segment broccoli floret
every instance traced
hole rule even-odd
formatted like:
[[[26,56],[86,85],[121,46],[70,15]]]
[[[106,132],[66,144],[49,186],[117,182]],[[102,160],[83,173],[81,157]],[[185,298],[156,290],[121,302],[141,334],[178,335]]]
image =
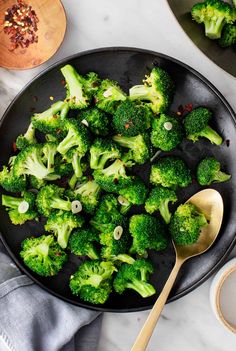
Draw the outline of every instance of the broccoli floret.
[[[30,175],[28,179],[29,179],[30,188],[39,190],[41,188],[46,185],[46,181],[41,179],[39,179],[34,176]]]
[[[138,293],[144,298],[154,295],[156,292],[154,287],[148,282],[149,274],[152,274],[154,272],[154,268],[151,262],[143,259],[139,259],[132,264],[128,264],[126,263],[122,264],[114,280],[113,284],[114,288],[117,293],[122,294],[126,289],[130,289],[134,290]]]
[[[78,74],[78,73],[75,69],[75,68],[68,64],[60,69],[65,79],[66,83],[66,101],[71,109],[80,109],[84,108],[88,106],[90,101],[90,97],[89,94],[87,94],[85,86],[84,78]]]
[[[57,154],[55,158],[55,173],[60,175],[62,177],[71,175],[74,171],[72,164],[72,160],[71,157],[67,156],[73,154],[72,150],[71,150],[62,158],[60,154]]]
[[[220,170],[221,169],[221,165],[219,161],[218,161],[213,157],[206,157],[198,164],[197,171],[197,179],[199,184],[204,186],[205,185],[209,185],[214,182],[223,182],[228,181],[231,177],[231,175],[225,173]]]
[[[127,100],[123,101],[120,105],[115,112],[113,116],[113,127],[117,133],[127,137],[131,136],[135,136],[141,133],[147,129],[151,127],[151,120],[153,116],[151,110],[145,105],[141,104],[137,104],[137,103],[127,99]]]
[[[173,203],[177,201],[177,196],[174,190],[166,188],[161,186],[156,186],[158,187],[153,188],[150,193],[148,198],[145,203],[145,209],[148,213],[152,214],[156,211],[160,211],[160,213],[164,220],[167,224],[170,222],[171,214],[169,210],[169,202]]]
[[[99,185],[93,180],[89,180],[85,182],[79,185],[79,186],[75,191],[76,198],[78,198],[82,204],[83,208],[84,211],[88,213],[93,214],[98,204],[99,199],[101,191],[101,189]]]
[[[39,144],[34,144],[36,145],[31,145],[22,150],[17,156],[13,165],[13,172],[14,176],[19,177],[27,175],[32,175],[39,179],[52,180],[59,179],[60,175],[55,174],[53,168],[49,169],[44,163],[44,157],[43,146]]]
[[[148,193],[148,189],[146,187],[144,183],[139,177],[135,177],[132,184],[126,188],[120,189],[119,194],[118,201],[121,205],[121,213],[124,214],[130,209],[132,205],[140,205],[144,204],[145,201]]]
[[[101,232],[102,231],[106,230],[109,226],[114,226],[112,225],[125,227],[126,221],[125,217],[121,215],[118,209],[119,204],[115,196],[111,194],[105,194],[101,199],[97,210],[94,217],[91,219],[90,224],[96,229]]]
[[[117,135],[113,137],[113,140],[121,146],[126,148],[130,151],[121,159],[125,162],[129,160],[134,160],[136,163],[141,164],[145,163],[149,158],[150,156],[149,149],[146,142],[146,138],[145,135],[140,135],[129,137]]]
[[[103,136],[107,136],[109,133],[109,123],[110,123],[108,115],[103,111],[95,107],[96,108],[90,108],[86,110],[81,112],[78,117],[79,121],[89,128],[93,134]]]
[[[57,209],[60,210],[67,211],[71,211],[72,209],[72,205],[70,200],[68,199],[64,199],[64,195],[65,189],[52,184],[45,186],[41,188],[37,195],[36,202],[37,207],[39,212],[43,215],[47,217],[51,214],[52,211]]]
[[[182,141],[184,136],[183,128],[180,122],[176,118],[172,117],[169,116],[165,114],[161,114],[159,118],[154,119],[152,126],[151,141],[153,145],[157,148],[159,148],[163,151],[170,151],[177,147]]]
[[[203,137],[207,138],[210,142],[217,145],[221,145],[223,140],[222,139],[220,135],[208,125],[209,122],[212,117],[212,113],[209,109],[202,107],[198,107],[193,110],[188,114],[186,116],[184,120],[184,125],[186,133],[188,139],[193,141],[194,142],[198,141],[199,137]]]
[[[219,45],[224,48],[232,46],[236,44],[236,25],[230,24],[228,24],[224,26],[221,37],[219,40]]]
[[[93,97],[96,93],[100,85],[101,80],[100,79],[97,73],[93,72],[90,72],[86,74],[83,81],[83,84],[85,88],[87,94],[91,97]]]
[[[36,144],[37,142],[35,135],[35,128],[34,128],[32,123],[31,122],[25,134],[23,135],[19,135],[16,140],[16,145],[17,149],[21,150],[28,146],[32,144]]]
[[[99,139],[97,138],[93,144],[90,149],[90,168],[95,169],[102,169],[105,167],[107,160],[111,160],[122,157],[121,156],[121,152],[119,147],[115,143],[110,140],[106,139]]]
[[[87,129],[84,125],[78,123],[78,121],[74,119],[70,119],[63,122],[62,126],[62,130],[67,132],[67,134],[65,138],[61,141],[57,148],[57,151],[63,155],[65,155],[71,148],[76,147],[78,151],[81,155],[84,155],[87,151],[90,145],[90,141]]]
[[[126,99],[126,95],[121,89],[117,83],[117,82],[106,79],[107,80],[102,80],[101,84],[98,89],[96,94],[95,97],[96,106],[100,109],[108,113],[114,114],[121,101],[127,100]]]
[[[113,261],[117,259],[120,260],[122,259],[122,256],[118,257],[116,256],[124,254],[130,249],[131,243],[130,236],[126,227],[118,226],[114,224],[110,224],[105,228],[104,228],[102,232],[99,236],[101,245],[103,246],[101,250],[101,255],[104,259]]]
[[[116,192],[120,190],[120,189],[128,186],[132,184],[132,177],[126,175],[125,165],[124,164],[121,160],[117,159],[109,166],[108,167],[101,170],[99,169],[95,170],[93,174],[95,181],[99,184],[102,189],[108,192]]]
[[[196,243],[200,235],[201,228],[208,225],[207,221],[205,217],[193,204],[187,203],[178,207],[176,211],[171,218],[169,228],[172,238],[177,245],[190,245]]]
[[[73,294],[79,295],[82,300],[89,302],[93,304],[101,304],[105,303],[108,298],[110,294],[112,289],[111,279],[113,272],[117,270],[111,262],[101,262],[97,260],[95,261],[87,261],[81,264],[76,272],[71,276],[70,283],[70,288]]]
[[[0,184],[6,191],[11,192],[20,192],[26,189],[26,185],[27,183],[26,178],[27,177],[23,176],[16,177],[14,173],[13,172],[13,166],[16,159],[16,156],[9,158],[9,162],[8,166],[3,166],[3,168],[1,172],[0,173]]]
[[[84,154],[81,154],[76,148],[72,148],[64,155],[64,159],[68,162],[67,164],[71,163],[73,172],[73,175],[69,182],[70,188],[73,189],[75,188],[77,181],[81,179],[83,175],[83,168],[82,159],[84,156]],[[69,171],[69,166],[68,169]]]
[[[55,157],[57,153],[57,149],[58,143],[54,142],[48,142],[43,145],[42,149],[44,156],[44,162],[46,163],[47,167],[47,168],[50,172],[54,172],[55,161]]]
[[[133,243],[130,250],[131,253],[136,253],[142,256],[147,256],[147,249],[153,249],[158,251],[166,249],[168,242],[167,236],[165,234],[165,227],[162,221],[158,218],[145,214],[140,214],[138,215],[133,215],[130,219],[129,226],[129,230],[133,239]]]
[[[44,277],[56,275],[60,271],[67,260],[67,255],[61,248],[55,240],[52,235],[43,235],[35,238],[33,237],[27,238],[21,243],[22,249],[20,254],[26,266],[27,266],[34,272]]]
[[[131,101],[132,100],[138,100],[147,101],[147,105],[151,108],[154,113],[157,114],[165,112],[170,105],[173,95],[174,89],[174,85],[168,73],[159,67],[152,68],[151,74],[146,76],[146,79],[143,80],[144,85],[139,85],[133,86],[129,91]]]
[[[80,215],[76,215],[70,212],[66,211],[56,211],[52,213],[51,213],[46,222],[45,227],[44,227],[46,231],[51,232],[57,237],[57,241],[60,246],[64,249],[67,247],[70,235],[74,229],[82,227],[84,223],[84,219]]]
[[[161,185],[164,187],[176,188],[177,186],[182,187],[186,187],[190,184],[192,180],[191,178],[190,171],[185,163],[181,158],[173,156],[170,156],[159,159],[156,164],[152,165],[151,170],[150,178],[150,182],[155,185]]]
[[[97,233],[93,228],[89,227],[90,228],[83,229],[75,232],[71,234],[69,241],[68,247],[71,252],[78,256],[88,256],[90,259],[95,260],[99,259],[99,255],[95,246],[94,243],[99,241],[98,231]]]
[[[218,39],[221,37],[221,33],[223,28],[226,23],[233,23],[233,12],[231,6],[227,3],[223,1],[219,0],[207,0],[205,1],[194,5],[191,10],[192,17],[197,23],[204,24],[205,28],[205,34],[208,38],[213,39]]]
[[[25,223],[26,221],[35,219],[37,217],[37,213],[35,210],[35,196],[33,193],[27,192],[23,192],[21,197],[14,197],[6,195],[2,195],[2,206],[5,206],[10,218],[11,222],[15,225],[20,225]]]
[[[59,128],[60,130],[60,123],[62,119],[61,115],[67,105],[67,103],[62,101],[57,101],[59,102],[54,103],[50,108],[43,112],[34,114],[32,118],[32,124],[35,129],[37,129],[45,134],[50,133],[54,134]]]

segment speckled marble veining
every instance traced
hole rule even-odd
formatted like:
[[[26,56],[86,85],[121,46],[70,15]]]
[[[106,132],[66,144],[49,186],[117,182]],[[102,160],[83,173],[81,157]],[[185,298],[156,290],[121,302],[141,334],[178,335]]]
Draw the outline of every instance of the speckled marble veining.
[[[15,96],[34,76],[53,63],[64,57],[83,50],[109,46],[128,46],[145,48],[164,53],[174,57],[186,63],[196,69],[212,82],[228,100],[232,107],[236,110],[236,79],[220,69],[206,58],[194,45],[178,25],[165,0],[121,0],[117,1],[107,0],[62,0],[67,14],[68,25],[65,39],[57,54],[49,61],[36,69],[25,71],[8,71],[0,68],[0,117]],[[205,284],[183,298],[166,306],[148,347],[147,351],[171,351],[175,350],[188,351],[230,351],[236,348],[236,336],[223,328],[214,317],[209,304],[209,289],[211,278]],[[148,311],[128,314],[117,314],[107,313],[104,317],[102,331],[98,351],[129,351],[135,338],[147,316]],[[236,249],[230,256],[236,256]]]

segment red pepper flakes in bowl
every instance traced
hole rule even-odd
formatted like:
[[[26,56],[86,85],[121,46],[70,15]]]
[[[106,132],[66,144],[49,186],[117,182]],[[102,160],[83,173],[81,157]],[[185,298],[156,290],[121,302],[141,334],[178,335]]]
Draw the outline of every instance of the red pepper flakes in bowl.
[[[31,6],[25,3],[21,0],[17,0],[17,3],[15,4],[5,12],[4,23],[4,33],[9,35],[11,44],[10,50],[14,50],[19,47],[23,48],[27,48],[31,44],[38,42],[38,36],[35,34],[38,29],[37,24],[39,21],[35,11],[33,10]]]

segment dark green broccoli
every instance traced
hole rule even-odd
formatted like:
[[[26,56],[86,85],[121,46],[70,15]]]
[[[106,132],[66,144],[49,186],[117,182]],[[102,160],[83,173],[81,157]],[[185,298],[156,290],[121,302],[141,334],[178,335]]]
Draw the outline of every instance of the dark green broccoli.
[[[67,260],[67,255],[61,248],[55,240],[52,235],[43,235],[39,237],[33,237],[27,238],[21,243],[22,249],[20,254],[26,266],[27,266],[34,272],[44,277],[56,275],[60,271]]]
[[[138,103],[132,101],[127,99],[120,104],[116,110],[113,116],[113,127],[117,133],[127,137],[134,136],[144,132],[146,130],[151,127],[151,122],[153,115],[150,109],[145,105]]]
[[[101,80],[100,79],[97,73],[93,72],[88,72],[85,76],[83,82],[83,84],[85,88],[86,93],[90,96],[88,97],[93,97],[96,93],[100,85]]]
[[[190,171],[185,163],[181,158],[173,156],[167,156],[169,157],[160,158],[156,164],[152,165],[151,170],[150,178],[150,182],[155,185],[161,185],[164,187],[176,188],[177,186],[182,187],[186,187],[190,184],[192,180],[191,178]]]
[[[14,173],[13,172],[13,166],[16,159],[16,156],[9,158],[9,162],[8,166],[3,166],[3,168],[1,172],[0,173],[0,184],[6,191],[13,192],[20,192],[25,190],[26,188],[27,181],[26,180],[26,176],[22,176],[16,177]]]
[[[132,264],[123,263],[120,268],[114,280],[113,284],[114,288],[117,293],[122,294],[126,289],[130,289],[134,290],[144,298],[154,295],[156,292],[154,286],[148,283],[149,274],[152,274],[154,272],[154,268],[151,262],[143,259],[138,259]]]
[[[86,91],[84,79],[81,75],[79,75],[75,68],[68,64],[61,68],[61,71],[65,79],[66,83],[66,101],[71,109],[81,109],[85,108],[89,105],[90,99],[90,95]]]
[[[130,151],[121,159],[125,162],[129,160],[132,160],[139,164],[142,164],[146,162],[150,157],[149,149],[146,140],[146,136],[140,134],[140,135],[129,137],[117,135],[113,137],[113,140],[121,146],[126,148]]]
[[[84,125],[80,124],[77,120],[73,119],[69,119],[69,120],[64,121],[62,125],[62,130],[67,132],[67,133],[66,137],[62,140],[58,146],[57,151],[63,155],[64,155],[72,148],[76,147],[78,151],[81,155],[84,155],[87,151],[88,150],[90,145],[90,141],[87,129]]]
[[[35,219],[37,217],[37,213],[35,209],[35,197],[34,193],[26,192],[27,191],[23,192],[21,197],[14,197],[6,195],[2,195],[2,206],[5,206],[10,218],[11,222],[15,225],[20,225],[26,222],[26,221]]]
[[[231,177],[231,175],[225,173],[220,170],[221,169],[221,165],[219,161],[218,161],[213,157],[206,157],[198,164],[197,171],[197,179],[199,184],[204,186],[205,185],[209,185],[214,182],[223,182],[228,181]]]
[[[210,142],[217,145],[221,145],[223,140],[222,139],[220,135],[208,125],[209,122],[212,117],[212,113],[209,109],[202,107],[198,107],[193,110],[189,113],[186,116],[184,120],[184,125],[186,133],[188,139],[193,141],[194,142],[198,141],[199,137],[203,137],[207,138]]]
[[[94,244],[95,242],[99,242],[99,237],[98,232],[96,232],[93,228],[89,227],[89,228],[82,229],[71,234],[69,241],[68,248],[71,252],[78,256],[88,256],[90,259],[95,260],[99,259],[99,255],[97,250]]]
[[[100,242],[102,246],[101,253],[102,258],[113,261],[118,260],[122,261],[122,256],[118,257],[117,256],[125,254],[129,249],[131,245],[131,243],[130,236],[126,227],[118,226],[115,225],[117,224],[108,224],[102,231],[99,236]]]
[[[29,182],[30,188],[39,190],[41,188],[46,185],[46,181],[41,179],[39,179],[34,176],[30,175],[28,179],[29,179]]]
[[[118,85],[117,82],[106,79],[107,80],[102,80],[101,84],[98,89],[96,95],[95,93],[95,98],[96,106],[100,109],[108,113],[109,113],[113,114],[116,110],[119,105],[122,101],[126,100],[126,95],[121,89]]]
[[[105,230],[110,226],[120,226],[125,227],[126,223],[126,220],[124,216],[120,214],[119,210],[118,209],[119,205],[117,200],[115,196],[111,194],[105,194],[101,199],[97,210],[94,217],[91,219],[90,224],[96,229],[101,232]]]
[[[57,237],[57,241],[60,246],[64,249],[67,247],[69,238],[71,234],[74,229],[82,227],[84,223],[84,219],[80,215],[71,213],[72,212],[64,211],[56,211],[52,213],[51,213],[47,220],[47,221],[45,225],[45,230],[51,232]]]
[[[35,135],[35,128],[34,128],[32,123],[31,122],[27,130],[24,135],[19,135],[16,140],[16,145],[17,149],[21,150],[28,146],[32,144],[36,144],[37,142]]]
[[[89,128],[89,130],[94,134],[100,136],[107,136],[109,133],[109,125],[110,123],[108,115],[103,111],[95,107],[87,109],[85,111],[81,111],[81,112],[78,117],[79,121]]]
[[[184,133],[182,125],[179,120],[178,121],[175,117],[171,117],[165,114],[161,114],[160,117],[153,120],[151,136],[151,141],[153,145],[157,148],[159,148],[163,151],[170,151],[177,147],[182,141],[184,136]]]
[[[166,249],[167,245],[168,245],[168,241],[167,237],[165,233],[165,227],[162,221],[158,218],[145,214],[140,214],[138,215],[134,215],[130,218],[129,229],[130,233],[133,238],[133,243],[130,250],[131,253],[136,253],[142,256],[147,256],[147,249],[153,249],[158,251]]]
[[[145,209],[148,213],[152,214],[156,211],[160,211],[160,213],[164,220],[167,224],[170,222],[171,214],[169,210],[169,202],[173,203],[177,201],[177,196],[174,190],[170,189],[160,186],[156,186],[156,187],[152,189],[150,193],[148,198],[145,203]]]
[[[76,198],[78,198],[82,204],[83,208],[84,211],[91,214],[94,213],[95,210],[98,204],[101,191],[101,189],[99,185],[93,180],[88,180],[79,185],[75,191]]]
[[[61,177],[68,176],[72,174],[73,174],[74,170],[71,161],[72,163],[72,160],[69,156],[67,159],[67,154],[62,157],[60,154],[57,154],[55,158],[55,173],[60,175]],[[72,150],[71,149],[68,153],[68,155],[69,155],[73,154]],[[71,154],[70,153],[71,151]]]
[[[101,304],[105,303],[109,296],[112,290],[112,286],[111,279],[113,272],[117,270],[111,262],[101,262],[97,260],[92,261],[87,261],[81,264],[76,272],[71,276],[70,283],[70,288],[73,294],[79,295],[82,300],[89,302],[93,304]]]
[[[66,211],[72,211],[72,205],[71,201],[67,198],[66,200],[64,195],[65,189],[61,188],[53,184],[50,184],[45,186],[41,188],[37,195],[36,202],[37,207],[39,212],[43,215],[47,217],[56,209]]]
[[[13,167],[13,172],[14,176],[19,177],[27,175],[32,175],[39,179],[52,180],[59,179],[60,175],[55,174],[53,168],[49,169],[44,163],[44,158],[45,156],[43,150],[43,146],[40,144],[34,144],[36,145],[31,145],[22,150],[17,156],[14,162]]]
[[[177,245],[190,245],[196,243],[200,235],[201,228],[208,225],[207,221],[204,215],[191,203],[187,203],[179,206],[171,218],[169,228],[171,236],[174,241]]]
[[[144,85],[139,85],[133,86],[129,91],[131,101],[132,100],[137,100],[148,101],[147,104],[152,110],[156,114],[162,113],[166,111],[170,104],[172,100],[174,89],[174,85],[168,73],[159,67],[154,67],[151,72],[143,81]]]
[[[205,28],[205,34],[208,38],[213,39],[218,39],[221,37],[221,33],[223,28],[226,23],[233,23],[233,12],[231,6],[227,3],[223,1],[219,0],[207,0],[200,3],[196,3],[191,10],[192,17],[197,23],[204,24]]]
[[[219,45],[224,48],[232,46],[236,44],[236,25],[234,24],[228,24],[224,26],[221,37],[219,40]]]
[[[140,205],[144,204],[147,197],[148,191],[144,183],[139,177],[135,177],[131,185],[125,188],[119,190],[119,194],[118,201],[121,205],[121,209],[120,210],[122,214],[125,214],[132,206],[133,205]]]
[[[119,146],[118,146],[112,141],[108,139],[101,139],[97,138],[94,142],[90,149],[90,168],[95,169],[102,169],[105,167],[107,160],[111,160],[122,157],[121,156],[121,152]]]
[[[120,189],[128,186],[132,184],[132,177],[126,175],[125,165],[124,164],[121,160],[117,159],[109,166],[108,167],[101,170],[100,169],[96,169],[93,174],[95,181],[99,184],[102,189],[108,192],[116,192],[120,190]]]
[[[57,101],[59,102],[54,103],[50,108],[43,112],[34,114],[32,118],[32,124],[34,128],[46,134],[49,133],[54,134],[59,128],[60,130],[60,124],[62,119],[61,115],[63,111],[64,112],[67,107],[67,103],[62,101]]]

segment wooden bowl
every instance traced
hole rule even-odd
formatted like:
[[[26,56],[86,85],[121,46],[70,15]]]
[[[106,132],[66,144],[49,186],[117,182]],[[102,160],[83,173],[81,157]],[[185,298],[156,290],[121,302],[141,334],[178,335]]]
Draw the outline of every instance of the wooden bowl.
[[[45,62],[54,55],[62,43],[66,29],[66,15],[63,6],[59,0],[25,0],[26,4],[31,5],[39,20],[38,25],[38,29],[36,33],[38,36],[38,42],[36,43],[30,44],[28,48],[18,48],[12,51],[10,50],[11,43],[8,35],[4,33],[3,26],[5,11],[17,2],[15,0],[0,0],[0,17],[1,21],[0,28],[0,66],[11,69],[26,69],[35,67]]]
[[[200,50],[211,60],[220,67],[235,77],[236,77],[236,64],[235,66],[236,58],[236,52],[229,48],[222,48],[218,45],[217,41],[208,39],[204,34],[204,27],[197,23],[192,20],[190,12],[192,7],[198,0],[167,0],[168,3],[174,15],[183,29],[189,37]]]

